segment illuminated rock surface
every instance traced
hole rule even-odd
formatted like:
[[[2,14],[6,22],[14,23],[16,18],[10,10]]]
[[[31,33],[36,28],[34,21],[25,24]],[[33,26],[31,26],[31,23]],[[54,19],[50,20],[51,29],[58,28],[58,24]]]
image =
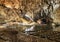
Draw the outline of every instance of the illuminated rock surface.
[[[53,3],[53,0],[51,0],[51,3],[50,3],[50,0],[0,0],[0,42],[60,42],[60,0],[57,1],[55,0],[55,3]],[[35,25],[40,27],[33,27],[35,29],[35,31],[33,31],[35,33],[27,35],[24,33],[27,28],[30,29],[31,28],[31,26],[35,26]],[[49,17],[51,17],[51,18],[47,18],[47,21],[50,20],[51,21],[51,23],[50,22],[46,22],[46,24],[44,24],[43,23],[41,24],[41,22],[45,22],[45,21],[44,21],[43,20],[41,21],[41,19],[44,19],[40,17],[41,16],[45,18],[43,15],[45,14],[48,15]],[[55,25],[52,25],[52,22],[54,22],[53,24]],[[31,32],[32,33],[32,31],[29,31],[29,33]],[[48,11],[47,9],[49,9],[49,12]],[[51,16],[49,16],[51,14]],[[52,28],[52,26],[54,27]],[[44,2],[44,1],[46,1]],[[46,2],[48,2],[46,3]],[[50,4],[52,4],[50,5]],[[45,11],[43,12],[43,11]],[[46,12],[44,13],[44,12]],[[49,13],[49,15],[48,14]],[[57,23],[59,23],[57,24]],[[55,30],[53,31],[53,30]],[[50,7],[51,6],[51,7]],[[49,12],[50,12],[50,13]],[[52,18],[52,19],[51,19]],[[55,24],[54,23],[55,23]],[[56,24],[56,25],[55,24]],[[59,25],[58,25],[59,24]]]

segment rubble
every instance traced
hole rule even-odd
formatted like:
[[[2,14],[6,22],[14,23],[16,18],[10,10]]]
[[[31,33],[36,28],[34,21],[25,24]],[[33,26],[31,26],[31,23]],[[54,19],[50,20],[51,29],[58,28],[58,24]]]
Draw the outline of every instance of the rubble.
[[[60,42],[60,35],[59,37],[60,33],[60,25],[55,23],[60,23],[60,0],[56,1],[58,0],[0,0],[0,42]]]

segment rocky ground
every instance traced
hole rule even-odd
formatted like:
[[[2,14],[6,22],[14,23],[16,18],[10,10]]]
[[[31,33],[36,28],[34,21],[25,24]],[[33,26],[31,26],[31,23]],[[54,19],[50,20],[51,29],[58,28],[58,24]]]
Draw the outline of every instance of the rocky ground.
[[[60,0],[57,1],[57,3],[59,7],[55,10],[55,7],[53,11],[52,13],[51,10],[52,12],[52,8],[48,7],[49,6],[49,2],[51,1],[47,0],[46,0],[47,2],[47,3],[43,0],[0,0],[0,42],[60,42]],[[39,20],[42,19],[38,17],[41,17],[38,15],[43,14],[45,13],[42,12],[43,10],[44,9],[46,9],[47,6],[49,10],[51,13],[52,14],[53,14],[51,18],[53,18],[53,21],[51,21],[55,23],[52,23],[48,24],[49,22],[46,24],[40,24],[41,21]],[[26,35],[28,34],[25,34],[25,29],[31,27],[32,25],[36,27],[34,27],[35,29],[35,31],[33,31],[27,32],[30,34]],[[29,16],[27,17],[28,16],[24,17],[25,15],[25,14]],[[46,15],[47,14],[47,10],[44,11],[46,11]],[[32,20],[35,19],[34,21]],[[42,10],[42,6],[43,8]],[[29,33],[31,32],[31,34]],[[32,33],[33,32],[35,33]]]

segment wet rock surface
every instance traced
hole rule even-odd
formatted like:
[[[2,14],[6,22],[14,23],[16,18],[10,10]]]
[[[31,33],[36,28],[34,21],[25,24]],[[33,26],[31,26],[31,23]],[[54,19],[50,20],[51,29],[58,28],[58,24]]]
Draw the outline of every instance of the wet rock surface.
[[[26,35],[26,34],[22,32],[18,32],[17,30],[11,29],[7,30],[9,29],[3,29],[5,30],[1,29],[3,31],[0,31],[0,42],[34,42],[32,41],[37,42],[60,42],[60,32],[52,31],[49,30],[48,32],[46,31],[41,31],[36,33],[32,35]]]

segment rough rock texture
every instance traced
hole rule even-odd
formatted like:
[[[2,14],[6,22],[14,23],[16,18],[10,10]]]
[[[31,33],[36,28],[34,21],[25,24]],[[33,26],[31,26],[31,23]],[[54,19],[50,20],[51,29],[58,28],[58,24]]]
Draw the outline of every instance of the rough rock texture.
[[[52,5],[53,1],[50,6],[50,1],[52,0],[0,0],[0,42],[60,42],[60,31],[60,27],[58,27],[54,28],[55,31],[49,30],[47,29],[46,31],[46,26],[45,28],[42,24],[42,30],[39,26],[38,29],[37,27],[38,31],[36,31],[36,33],[32,35],[27,35],[22,32],[21,34],[21,31],[25,31],[23,30],[29,26],[22,26],[17,24],[22,23],[29,24],[33,23],[32,24],[36,22],[37,24],[37,21],[40,23],[40,18],[41,20],[40,16],[41,14],[46,15],[44,14],[45,11],[46,14],[48,13],[47,10],[45,10],[46,9],[49,9],[50,12],[48,12],[54,15],[51,17],[52,18],[54,16],[54,18],[52,22],[51,21],[51,26],[53,21],[59,23],[60,23],[60,7],[56,8],[58,9],[54,11],[53,10],[53,9]],[[33,21],[28,18],[24,17],[25,15],[25,14],[31,17],[31,18],[36,20],[36,21]],[[60,0],[58,0],[58,4],[60,5]],[[49,21],[47,24],[49,25],[48,28],[50,28]],[[43,13],[42,11],[43,11],[44,8],[44,11]],[[55,2],[54,5],[56,4]],[[39,23],[38,25],[40,26]],[[53,13],[51,12],[53,11]],[[53,26],[55,27],[55,25]],[[57,32],[58,30],[59,32]],[[47,19],[48,21],[48,18]]]

